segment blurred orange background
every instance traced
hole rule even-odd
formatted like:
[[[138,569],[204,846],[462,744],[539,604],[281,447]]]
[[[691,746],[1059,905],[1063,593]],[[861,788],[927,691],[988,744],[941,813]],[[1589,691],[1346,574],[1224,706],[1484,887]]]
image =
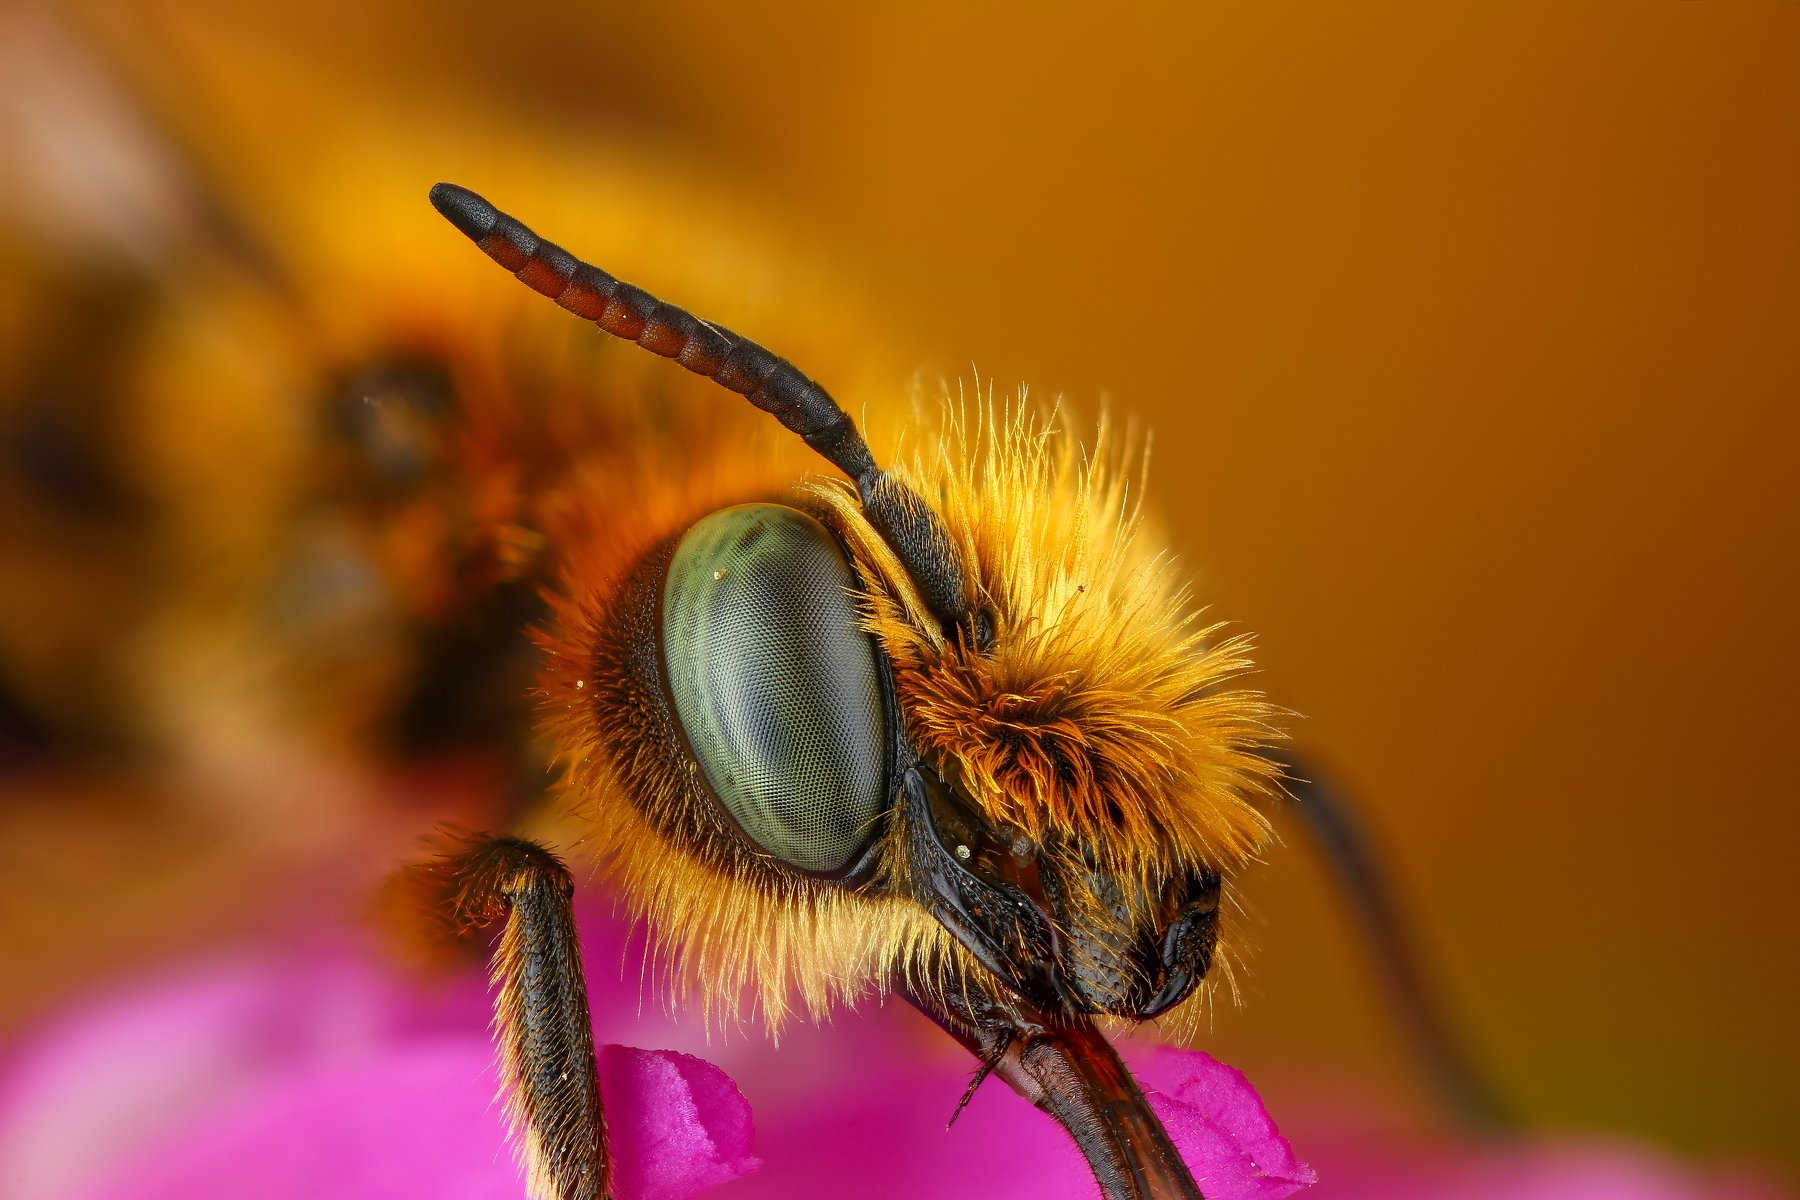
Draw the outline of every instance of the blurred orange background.
[[[239,204],[301,186],[339,144],[425,136],[446,149],[439,175],[481,188],[521,215],[582,199],[520,194],[522,176],[553,188],[556,163],[517,164],[532,137],[618,139],[669,163],[702,204],[739,215],[882,321],[881,379],[859,378],[846,403],[903,396],[912,374],[968,376],[1139,416],[1155,431],[1151,499],[1211,611],[1258,634],[1265,689],[1301,715],[1296,740],[1354,789],[1470,1052],[1531,1127],[1629,1132],[1691,1154],[1799,1164],[1799,910],[1792,884],[1800,799],[1789,757],[1800,718],[1795,556],[1800,524],[1800,6],[1780,0],[1634,0],[1628,3],[1199,5],[1104,16],[1093,6],[575,4],[504,16],[495,6],[165,3],[88,11],[79,21],[163,64],[161,105],[192,114],[217,186]],[[1211,1050],[1248,1071],[1278,1114],[1335,1085],[1422,1105],[1355,931],[1304,838],[1295,832],[1248,886],[1262,928],[1243,1007],[1219,1012]],[[100,978],[184,940],[120,918],[76,946],[35,947],[41,969],[4,1009],[14,1028]],[[31,859],[66,827],[13,812],[7,855]],[[120,888],[154,871],[119,851]],[[427,223],[423,176],[404,197]]]

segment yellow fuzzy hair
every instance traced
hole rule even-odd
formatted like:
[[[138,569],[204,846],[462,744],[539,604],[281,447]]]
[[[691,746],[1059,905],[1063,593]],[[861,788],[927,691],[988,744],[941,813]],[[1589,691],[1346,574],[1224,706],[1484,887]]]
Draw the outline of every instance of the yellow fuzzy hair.
[[[995,644],[985,653],[962,641],[951,644],[921,609],[894,557],[865,524],[848,486],[824,483],[811,488],[861,534],[853,543],[865,573],[886,584],[872,593],[872,627],[893,665],[902,709],[917,750],[940,763],[952,763],[990,821],[1020,827],[1037,842],[1056,835],[1090,843],[1100,866],[1151,879],[1172,868],[1241,866],[1270,836],[1267,821],[1251,801],[1279,772],[1256,750],[1276,737],[1277,708],[1235,682],[1250,669],[1247,637],[1220,637],[1221,625],[1202,623],[1166,552],[1144,545],[1140,504],[1128,495],[1134,455],[1116,447],[1103,420],[1091,449],[1022,402],[1001,412],[948,404],[935,444],[908,464],[907,479],[920,494],[933,498],[969,569],[974,602],[988,610],[997,624]]]
[[[844,481],[811,478],[786,497],[825,516],[844,536],[870,585],[863,602],[870,628],[889,657],[906,726],[920,752],[957,772],[990,820],[1069,840],[1109,870],[1154,882],[1203,866],[1226,874],[1255,855],[1270,833],[1252,799],[1272,787],[1277,770],[1255,751],[1273,738],[1276,709],[1235,682],[1248,667],[1246,643],[1200,621],[1166,554],[1145,547],[1136,502],[1127,495],[1133,456],[1115,449],[1103,424],[1092,452],[1022,402],[996,417],[947,401],[928,447],[903,473],[935,505],[969,566],[973,599],[994,614],[998,637],[986,656],[945,638]],[[651,935],[651,953],[669,981],[671,1003],[697,1001],[708,1016],[734,1022],[746,997],[774,1031],[793,1014],[792,998],[813,1018],[899,981],[935,988],[950,969],[981,971],[939,924],[908,899],[733,868],[656,832],[682,804],[703,803],[682,766],[649,744],[644,711],[614,711],[595,699],[597,649],[607,643],[618,577],[652,545],[725,503],[780,497],[769,455],[695,453],[677,481],[641,480],[633,494],[656,510],[614,514],[606,538],[571,536],[570,585],[555,597],[545,689],[548,730],[564,756],[568,802],[589,821],[588,846]],[[620,793],[634,779],[636,804]]]

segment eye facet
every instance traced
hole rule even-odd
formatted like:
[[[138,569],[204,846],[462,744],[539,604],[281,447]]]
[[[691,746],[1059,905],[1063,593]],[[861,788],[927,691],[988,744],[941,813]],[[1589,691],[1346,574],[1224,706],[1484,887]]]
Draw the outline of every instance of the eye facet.
[[[663,590],[662,636],[668,684],[679,722],[704,778],[735,823],[755,844],[797,869],[826,876],[853,867],[876,835],[886,754],[882,692],[871,639],[863,629],[850,592],[856,583],[843,552],[823,525],[799,510],[759,503],[724,509],[701,519],[683,537],[670,560]]]

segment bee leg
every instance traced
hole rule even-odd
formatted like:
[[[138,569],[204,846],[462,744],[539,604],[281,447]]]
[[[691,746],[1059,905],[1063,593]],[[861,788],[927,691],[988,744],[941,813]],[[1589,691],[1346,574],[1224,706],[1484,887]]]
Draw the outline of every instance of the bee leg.
[[[1449,1020],[1390,888],[1371,840],[1358,816],[1358,804],[1315,763],[1284,754],[1285,786],[1298,802],[1290,809],[1318,845],[1361,926],[1397,1020],[1412,1049],[1414,1060],[1445,1108],[1472,1129],[1485,1132],[1509,1130],[1516,1123],[1488,1080],[1475,1064]]]
[[[1127,1068],[1097,1027],[1084,1017],[1058,1018],[1010,999],[1002,1003],[979,993],[975,983],[966,981],[930,998],[908,993],[907,998],[974,1053],[988,1070],[1006,1080],[1018,1093],[1059,1122],[1073,1138],[1094,1173],[1105,1200],[1204,1200],[1197,1184]]]
[[[493,954],[490,977],[496,992],[494,1024],[507,1117],[527,1174],[527,1187],[532,1200],[598,1200],[607,1195],[610,1171],[587,996],[572,906],[573,884],[567,868],[554,854],[531,841],[480,834],[459,840],[443,855],[412,869],[416,882],[428,890],[437,914],[461,934],[503,919],[505,924]]]

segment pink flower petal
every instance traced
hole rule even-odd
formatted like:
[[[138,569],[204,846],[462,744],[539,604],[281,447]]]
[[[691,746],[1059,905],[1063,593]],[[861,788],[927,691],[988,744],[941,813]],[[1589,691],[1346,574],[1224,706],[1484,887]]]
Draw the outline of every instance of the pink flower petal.
[[[38,1029],[14,1051],[0,1076],[0,1154],[10,1195],[55,1196],[79,1190],[119,1160],[128,1159],[300,1063],[362,1052],[414,1018],[415,1009],[373,971],[338,950],[322,949],[289,956],[259,956],[201,962],[75,1006]]]
[[[427,1197],[455,1200],[517,1200],[523,1192],[495,1096],[494,1051],[486,1032],[488,1003],[479,974],[442,989],[418,989],[337,948],[197,965],[107,996],[45,1025],[9,1055],[0,1076],[0,1193],[19,1200],[161,1200],[165,1198]],[[729,1077],[687,1055],[602,1047],[603,1089],[623,1200],[681,1200],[754,1169],[749,1109]]]
[[[1298,1161],[1243,1072],[1222,1064],[1203,1052],[1164,1049],[1138,1068],[1141,1085],[1208,1200],[1279,1200],[1316,1183],[1317,1175],[1310,1167]]]
[[[752,1172],[761,1164],[751,1152],[753,1125],[749,1106],[728,1075],[703,1060],[673,1051],[648,1051],[609,1045],[602,1052],[600,1070],[610,1146],[615,1162],[614,1193],[618,1200],[680,1200]]]
[[[499,1113],[491,1101],[493,1051],[484,1036],[421,1041],[360,1059],[299,1068],[163,1143],[154,1153],[124,1165],[107,1183],[90,1193],[92,1200],[206,1200],[253,1195],[265,1200],[292,1200],[329,1195],[337,1200],[425,1200],[518,1200],[519,1172],[497,1136]]]
[[[731,1187],[733,1200],[787,1200],[796,1197],[855,1195],[860,1200],[1012,1200],[1097,1200],[1099,1192],[1090,1170],[1065,1130],[997,1079],[984,1083],[952,1129],[945,1128],[976,1064],[934,1026],[901,1004],[886,1009],[844,1014],[825,1027],[788,1030],[777,1052],[751,1044],[758,1057],[735,1059],[730,1064],[755,1106],[763,1170]],[[1264,1169],[1251,1192],[1208,1190],[1208,1200],[1288,1195],[1307,1177],[1263,1116],[1253,1157]],[[1172,1070],[1160,1070],[1156,1051],[1128,1047],[1128,1057],[1149,1061],[1146,1087],[1170,1093],[1151,1102],[1163,1109],[1196,1074],[1200,1056],[1173,1055]],[[1292,1177],[1277,1191],[1277,1165],[1292,1164]],[[1262,1111],[1252,1092],[1235,1099]],[[1212,1071],[1237,1074],[1204,1058]]]
[[[522,1195],[494,1093],[486,988],[478,970],[440,987],[419,988],[334,938],[320,945],[193,967],[78,1008],[36,1030],[0,1073],[0,1189],[12,1200],[160,1200],[166,1197],[433,1196],[472,1200]],[[762,1171],[731,1186],[734,1197],[858,1194],[866,1200],[972,1200],[1029,1195],[1035,1200],[1092,1200],[1098,1193],[1088,1168],[1064,1130],[996,1080],[983,1087],[952,1131],[944,1128],[974,1066],[966,1054],[905,1005],[844,1014],[824,1028],[792,1027],[778,1051],[760,1036],[709,1042],[701,1025],[671,1020],[653,1004],[640,1012],[639,947],[617,922],[586,912],[583,930],[599,1034],[643,1039],[720,1058],[756,1102]],[[623,1200],[677,1200],[755,1170],[749,1105],[723,1071],[682,1053],[605,1047],[600,1062],[618,1190]],[[1147,1092],[1198,1171],[1217,1173],[1215,1156],[1250,1173],[1251,1191],[1225,1193],[1209,1182],[1209,1200],[1284,1195],[1273,1183],[1302,1177],[1242,1079],[1206,1056],[1136,1054]],[[1221,1116],[1206,1109],[1208,1070],[1225,1098]]]
[[[179,1136],[92,1193],[94,1199],[170,1200],[255,1195],[264,1200],[295,1200],[323,1196],[344,1200],[519,1200],[522,1179],[506,1147],[498,1105],[493,1104],[493,1049],[484,1036],[421,1041],[350,1063],[301,1071]],[[750,1115],[734,1085],[718,1070],[686,1055],[606,1047],[603,1097],[613,1137],[618,1200],[682,1200],[754,1169],[758,1161],[749,1154]]]

